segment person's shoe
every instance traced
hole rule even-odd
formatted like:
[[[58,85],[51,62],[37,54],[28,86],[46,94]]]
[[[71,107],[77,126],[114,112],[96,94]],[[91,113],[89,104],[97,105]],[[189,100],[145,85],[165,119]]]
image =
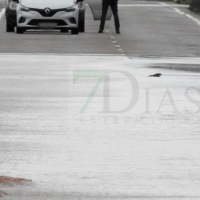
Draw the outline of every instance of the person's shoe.
[[[103,30],[99,30],[98,33],[103,33]]]
[[[118,30],[116,30],[116,34],[120,34],[120,31]]]

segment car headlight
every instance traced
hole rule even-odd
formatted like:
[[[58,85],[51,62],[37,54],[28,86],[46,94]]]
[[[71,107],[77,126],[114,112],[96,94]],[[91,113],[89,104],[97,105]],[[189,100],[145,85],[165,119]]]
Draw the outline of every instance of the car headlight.
[[[66,8],[65,11],[66,12],[72,12],[76,13],[78,9],[77,8],[73,6],[73,7]]]
[[[20,11],[29,12],[30,10],[30,9],[22,5],[20,5],[20,9],[19,7]]]
[[[18,4],[12,1],[9,3],[9,8],[12,10],[16,10]]]

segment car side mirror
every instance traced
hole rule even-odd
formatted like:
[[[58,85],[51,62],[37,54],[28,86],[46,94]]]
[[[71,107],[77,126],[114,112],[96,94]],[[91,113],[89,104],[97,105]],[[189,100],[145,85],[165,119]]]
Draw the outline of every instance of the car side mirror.
[[[77,3],[85,1],[83,0],[77,0]]]
[[[13,2],[18,3],[19,3],[19,0],[12,0]]]

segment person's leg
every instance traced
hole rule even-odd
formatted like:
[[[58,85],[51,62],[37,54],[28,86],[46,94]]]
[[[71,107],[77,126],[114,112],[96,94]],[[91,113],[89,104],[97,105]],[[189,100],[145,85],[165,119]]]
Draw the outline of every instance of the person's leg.
[[[111,4],[111,7],[114,18],[115,26],[117,34],[118,33],[120,33],[120,24],[118,14],[118,2],[117,1],[113,1]]]
[[[106,1],[103,1],[102,4],[102,13],[100,27],[99,33],[103,32],[105,24],[106,16],[109,5]]]

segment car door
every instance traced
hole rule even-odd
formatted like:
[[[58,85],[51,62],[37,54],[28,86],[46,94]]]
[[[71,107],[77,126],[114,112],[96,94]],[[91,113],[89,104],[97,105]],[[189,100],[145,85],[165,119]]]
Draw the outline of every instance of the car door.
[[[88,4],[91,9],[91,12],[92,10],[94,20],[99,20],[101,19],[102,9],[102,0],[84,0],[84,2]],[[112,14],[110,7],[107,13],[106,20],[111,20]]]

